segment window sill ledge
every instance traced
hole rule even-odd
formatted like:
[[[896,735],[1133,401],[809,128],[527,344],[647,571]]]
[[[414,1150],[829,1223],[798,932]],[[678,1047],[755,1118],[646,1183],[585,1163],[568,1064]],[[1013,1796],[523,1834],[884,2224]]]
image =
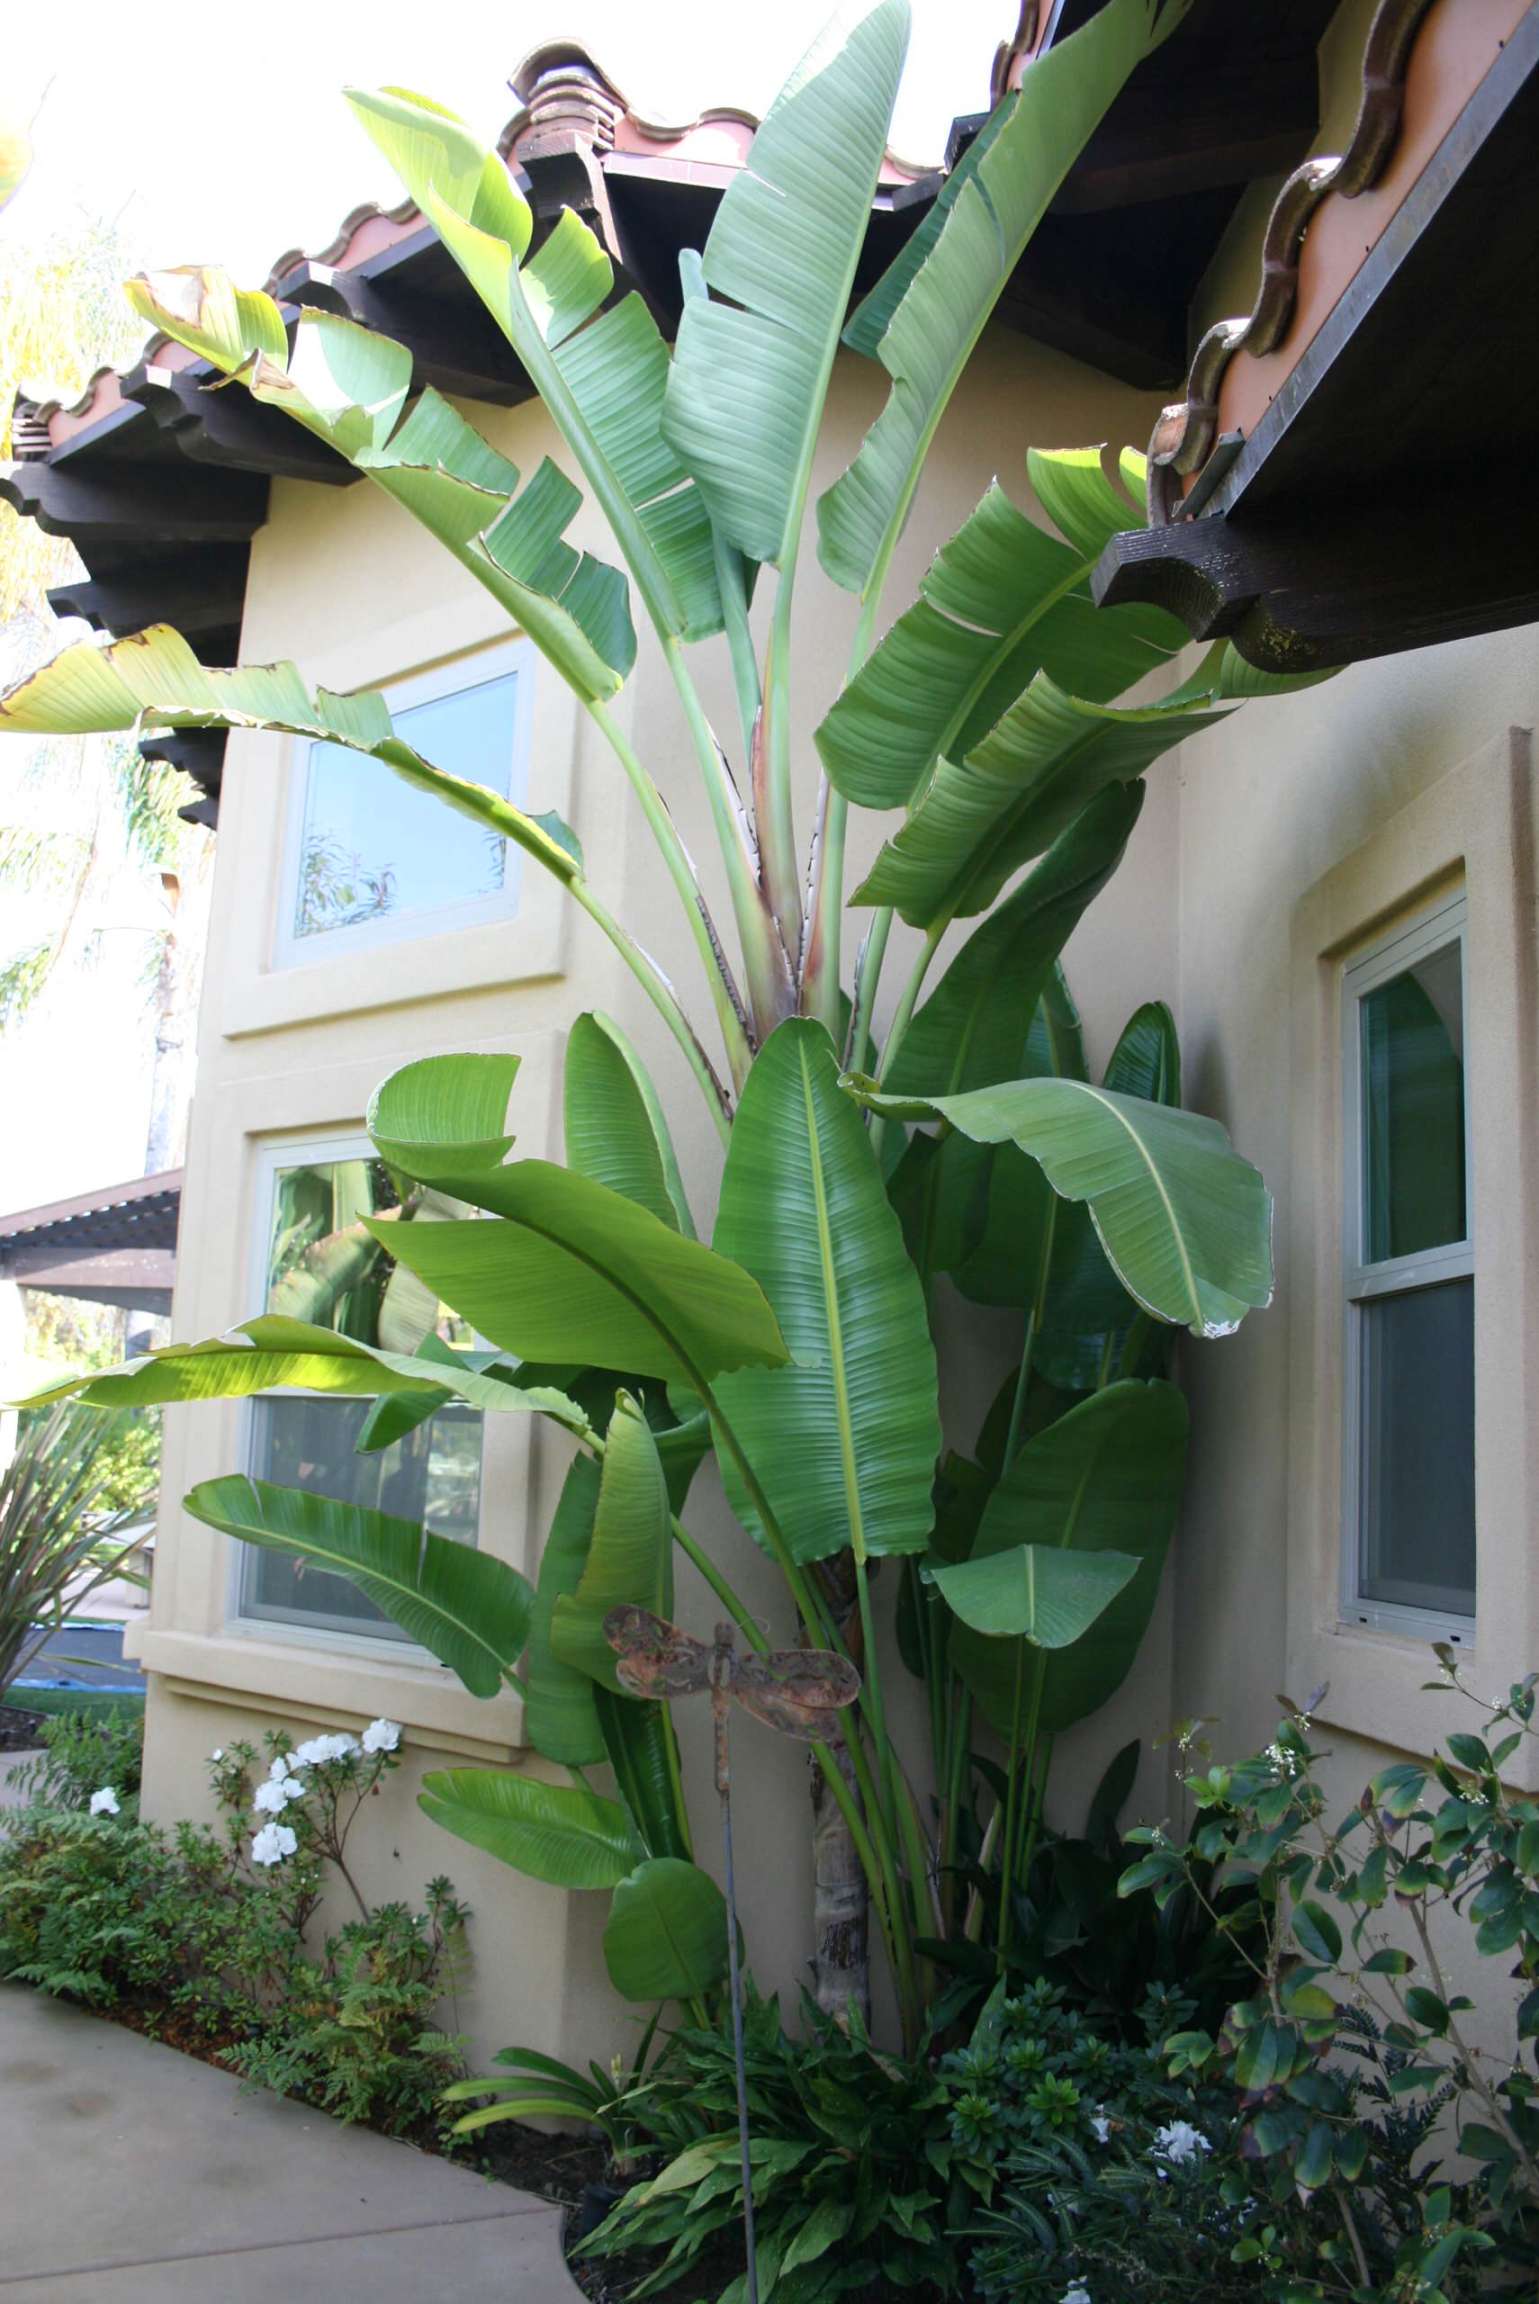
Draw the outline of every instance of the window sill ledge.
[[[325,1726],[356,1729],[359,1720],[385,1715],[401,1723],[406,1743],[480,1760],[510,1762],[523,1751],[522,1706],[510,1690],[484,1702],[472,1697],[442,1668],[417,1662],[414,1656],[380,1656],[307,1639],[276,1639],[238,1628],[213,1636],[150,1628],[138,1642],[142,1667],[174,1693],[202,1700],[231,1698],[254,1710]]]

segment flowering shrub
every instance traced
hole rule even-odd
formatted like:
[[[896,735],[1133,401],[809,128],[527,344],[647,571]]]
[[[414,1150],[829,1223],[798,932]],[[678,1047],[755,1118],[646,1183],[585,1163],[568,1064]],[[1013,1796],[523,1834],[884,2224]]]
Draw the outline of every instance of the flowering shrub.
[[[1248,1885],[1264,1927],[1250,1959],[1253,1989],[1229,2008],[1216,2033],[1178,2028],[1165,2044],[1169,2074],[1228,2088],[1256,2189],[1281,2219],[1301,2200],[1318,2209],[1306,2249],[1281,2250],[1250,2233],[1236,2259],[1279,2273],[1271,2293],[1291,2304],[1390,2296],[1432,2303],[1484,2292],[1533,2298],[1539,2243],[1539,1800],[1512,1789],[1502,1775],[1534,1737],[1536,1674],[1489,1703],[1472,1694],[1452,1650],[1440,1647],[1438,1688],[1468,1697],[1486,1715],[1479,1732],[1455,1731],[1428,1764],[1398,1763],[1379,1773],[1340,1823],[1330,1822],[1308,1706],[1291,1711],[1265,1753],[1236,1767],[1210,1766],[1186,1779],[1198,1821],[1184,1846],[1155,1830],[1133,1835],[1148,1851],[1122,1880],[1124,1894],[1190,1892],[1195,1867]],[[1495,2054],[1477,2045],[1465,2025],[1473,2001],[1454,1986],[1471,1953],[1499,1963],[1510,1982],[1507,2034]],[[1468,2183],[1443,2179],[1455,2144],[1476,2170]]]
[[[172,1834],[136,1821],[137,1758],[116,1729],[104,1740],[63,1722],[28,1787],[32,1804],[10,1817],[0,1848],[0,1974],[127,2016],[152,2035],[216,2051],[249,2079],[394,2132],[441,2129],[441,2090],[463,2070],[457,2041],[437,2028],[437,2010],[463,1964],[465,1914],[446,1879],[430,1882],[420,1914],[398,1903],[370,1909],[348,1865],[348,1840],[363,1807],[398,1760],[399,1726],[378,1719],[357,1735],[322,1735],[297,1746],[281,1734],[215,1751],[209,1766],[220,1818],[214,1827],[180,1824]],[[333,1874],[347,1884],[359,1914],[310,1954],[305,1934]]]

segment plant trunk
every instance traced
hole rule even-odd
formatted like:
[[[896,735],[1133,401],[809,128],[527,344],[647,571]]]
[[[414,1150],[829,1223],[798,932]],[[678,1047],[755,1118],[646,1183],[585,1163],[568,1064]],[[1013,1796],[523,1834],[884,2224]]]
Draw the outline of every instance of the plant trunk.
[[[809,1771],[813,1827],[814,1910],[813,1993],[819,2008],[841,2022],[852,2004],[866,2023],[870,2019],[869,1892],[862,1862],[842,1812],[817,1764]],[[852,1561],[847,1553],[821,1566],[820,1579],[849,1654],[859,1663],[861,1643]],[[833,1750],[852,1798],[858,1800],[848,1748],[842,1735]]]

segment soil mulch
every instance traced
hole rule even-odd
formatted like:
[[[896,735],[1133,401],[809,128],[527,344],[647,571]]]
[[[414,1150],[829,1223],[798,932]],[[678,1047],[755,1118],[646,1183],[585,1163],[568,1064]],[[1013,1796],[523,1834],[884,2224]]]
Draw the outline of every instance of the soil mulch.
[[[48,1714],[8,1704],[0,1706],[0,1753],[34,1749],[42,1743],[41,1730]]]

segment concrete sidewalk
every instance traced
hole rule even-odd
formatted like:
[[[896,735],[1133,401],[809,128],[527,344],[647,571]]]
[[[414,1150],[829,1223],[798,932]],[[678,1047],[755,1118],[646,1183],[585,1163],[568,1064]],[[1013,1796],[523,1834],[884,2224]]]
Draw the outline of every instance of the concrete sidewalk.
[[[0,1985],[0,2304],[302,2304],[580,2304],[561,2255],[559,2210],[533,2197],[273,2095],[243,2093],[236,2078],[29,1989]]]

